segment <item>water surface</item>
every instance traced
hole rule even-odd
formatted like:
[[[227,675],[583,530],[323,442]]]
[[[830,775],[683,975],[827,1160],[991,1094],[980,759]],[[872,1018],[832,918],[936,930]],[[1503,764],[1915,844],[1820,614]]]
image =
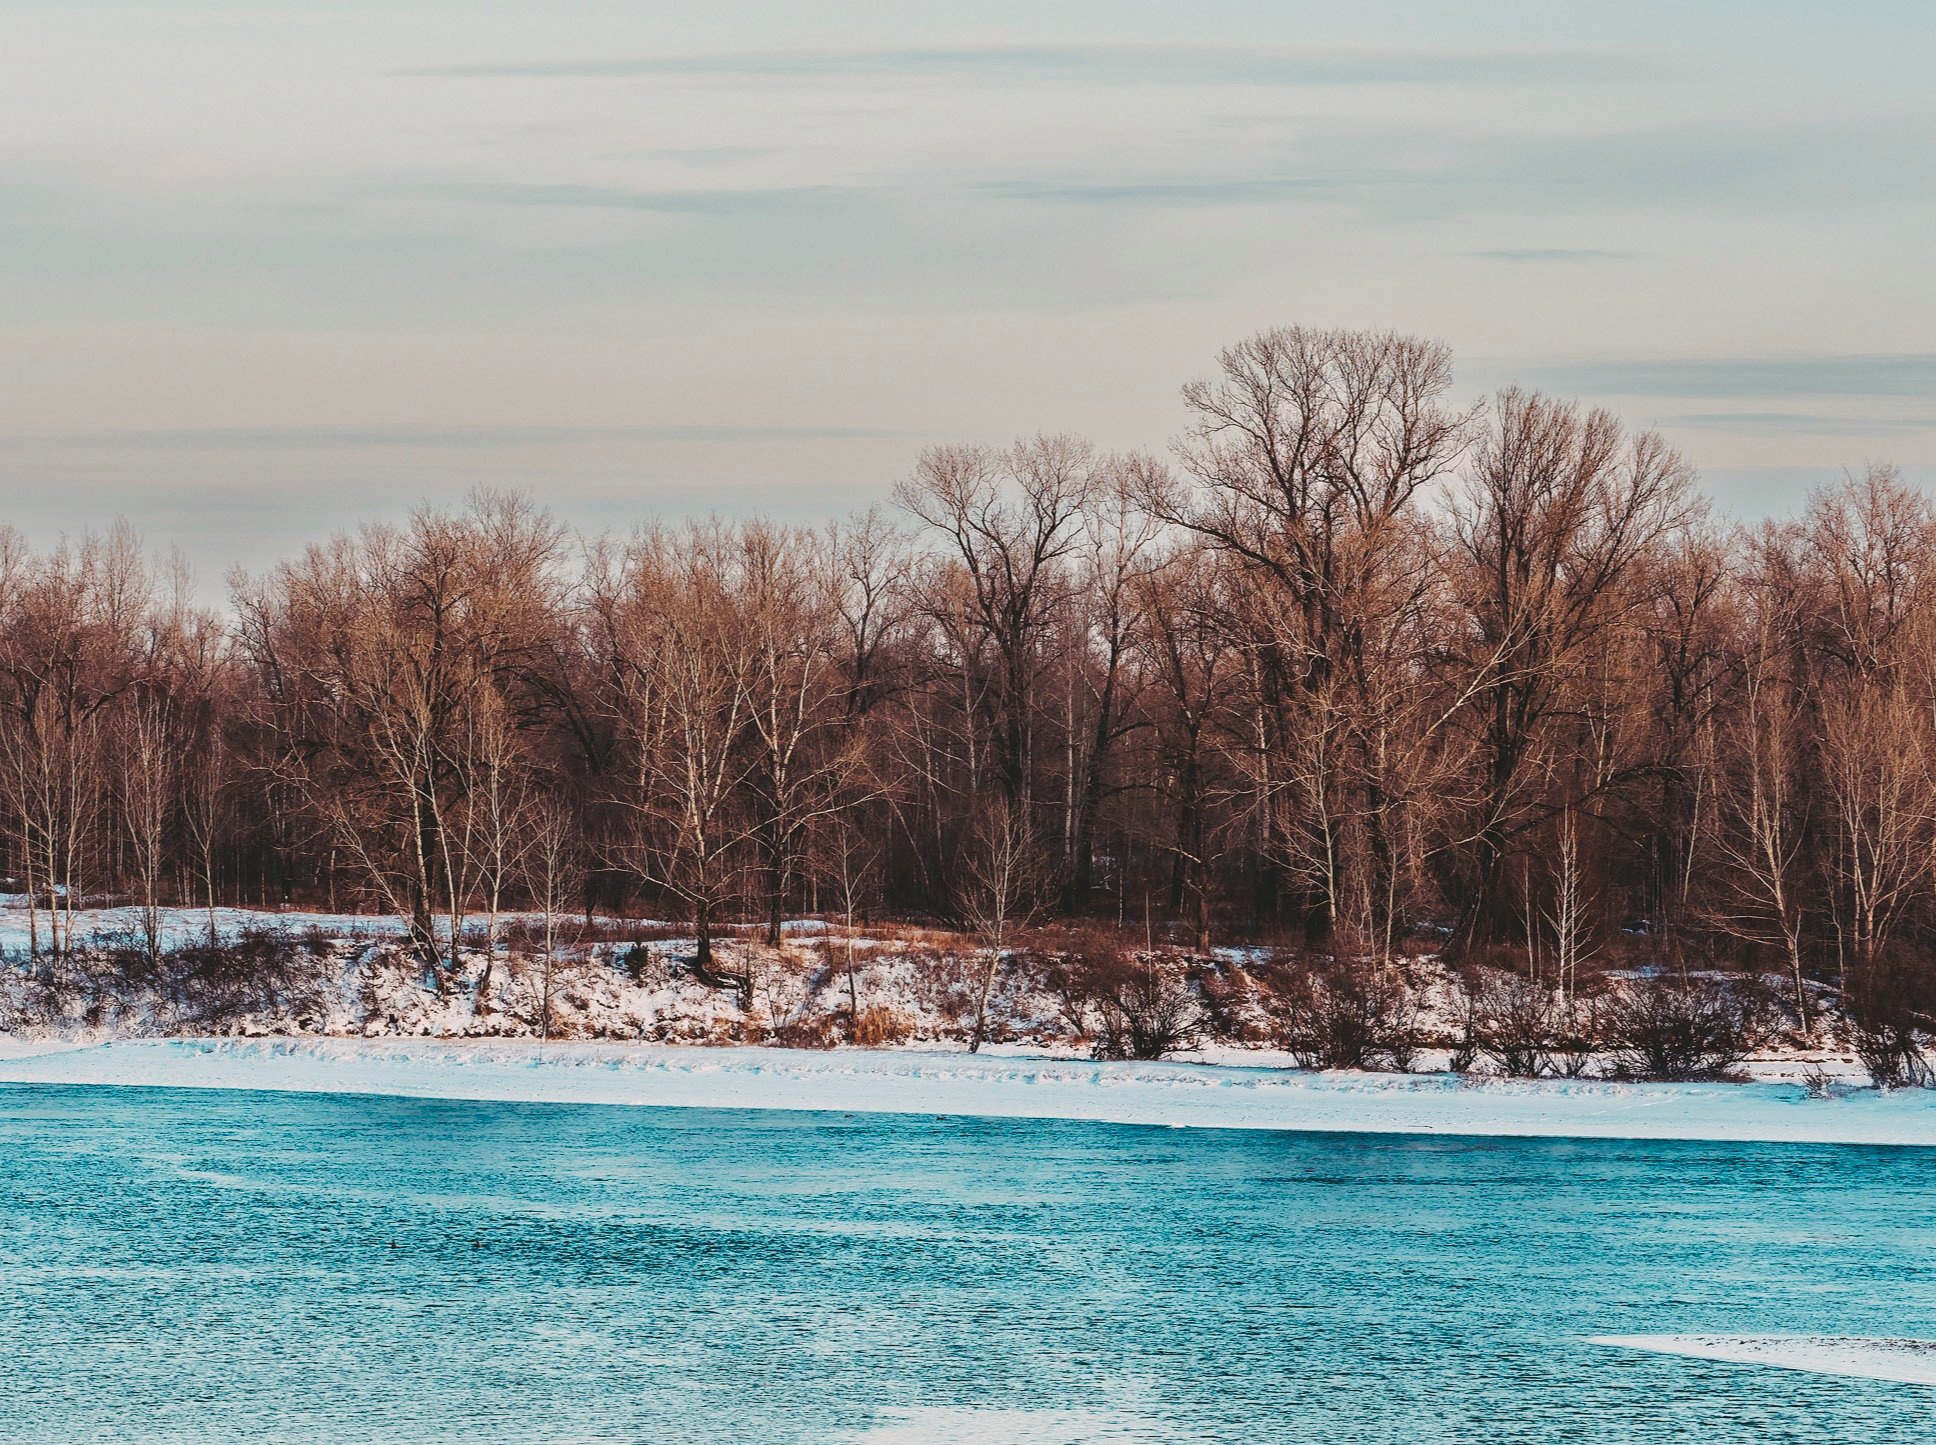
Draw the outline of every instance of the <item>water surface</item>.
[[[1936,1432],[1936,1389],[1608,1350],[1589,1334],[1936,1334],[1936,1154],[1912,1149],[1200,1131],[1086,1123],[703,1111],[205,1091],[0,1085],[0,1437],[41,1442],[1000,1441],[1004,1442],[1907,1441]]]

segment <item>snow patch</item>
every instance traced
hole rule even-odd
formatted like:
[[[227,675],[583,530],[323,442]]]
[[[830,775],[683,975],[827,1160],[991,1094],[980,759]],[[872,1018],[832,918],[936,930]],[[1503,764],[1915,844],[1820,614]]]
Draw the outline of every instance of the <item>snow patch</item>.
[[[1476,1079],[1451,1075],[1320,1073],[1182,1063],[1113,1063],[1044,1055],[850,1049],[820,1052],[749,1046],[710,1048],[619,1043],[376,1039],[207,1039],[122,1041],[0,1059],[0,1082],[205,1087],[572,1103],[1043,1118],[1197,1127],[1432,1134],[1724,1140],[1936,1146],[1936,1096],[1928,1090],[1815,1099],[1796,1085],[1661,1084]]]
[[[1128,1415],[1055,1410],[924,1408],[888,1410],[878,1422],[838,1438],[852,1445],[1140,1445],[1157,1439],[1146,1422]]]
[[[1936,1386],[1936,1341],[1907,1339],[1806,1336],[1631,1335],[1593,1337],[1590,1343],[1680,1356],[1867,1379]]]

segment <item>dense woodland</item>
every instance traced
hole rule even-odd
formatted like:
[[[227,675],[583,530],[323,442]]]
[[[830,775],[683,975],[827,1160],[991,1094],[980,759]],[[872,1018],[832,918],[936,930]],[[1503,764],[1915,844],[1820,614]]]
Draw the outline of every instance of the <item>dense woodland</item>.
[[[153,562],[123,529],[42,551],[0,536],[0,788],[6,871],[35,907],[35,952],[67,950],[71,908],[110,897],[140,905],[159,950],[158,906],[307,903],[396,914],[429,964],[510,910],[641,914],[691,923],[703,975],[720,927],[805,913],[933,918],[973,928],[991,942],[1052,917],[1090,917],[1184,945],[1257,937],[1368,959],[1426,948],[1515,966],[1561,988],[1612,939],[1646,937],[1667,956],[1779,968],[1806,1020],[1806,979],[1893,978],[1918,968],[1936,930],[1936,506],[1887,467],[1826,482],[1799,516],[1737,531],[1711,516],[1682,457],[1607,413],[1517,389],[1461,410],[1444,347],[1399,335],[1280,329],[1246,339],[1183,391],[1189,424],[1169,457],[1107,454],[1071,435],[930,449],[878,510],[818,529],[719,520],[584,540],[515,494],[332,537],[262,576],[235,576],[226,613],[197,608],[180,568]]]

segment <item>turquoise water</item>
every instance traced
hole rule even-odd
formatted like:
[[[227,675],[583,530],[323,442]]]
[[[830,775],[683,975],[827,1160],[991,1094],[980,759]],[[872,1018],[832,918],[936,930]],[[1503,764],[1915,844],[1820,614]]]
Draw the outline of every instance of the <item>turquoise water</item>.
[[[0,1086],[0,1438],[37,1441],[1302,1441],[1908,1442],[1936,1432],[1936,1390],[1609,1350],[1582,1339],[1601,1332],[1936,1334],[1936,1154],[1871,1148],[1209,1132],[1075,1123],[666,1110],[187,1091]]]

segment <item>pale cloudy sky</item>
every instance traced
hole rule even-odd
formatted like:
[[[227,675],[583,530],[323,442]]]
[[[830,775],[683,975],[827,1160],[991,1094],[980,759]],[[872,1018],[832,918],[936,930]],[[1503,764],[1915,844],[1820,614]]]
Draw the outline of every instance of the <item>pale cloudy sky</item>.
[[[1183,422],[1176,388],[1244,332],[1279,322],[1400,327],[1450,341],[1472,396],[1514,378],[1610,405],[1674,438],[1737,514],[1785,506],[1809,483],[1875,459],[1936,479],[1936,91],[1936,7],[1921,0],[1673,0],[1307,4],[1292,0],[691,3],[298,0],[0,3],[0,471],[13,521],[40,538],[125,514],[156,542],[179,542],[205,574],[266,561],[322,530],[490,484],[523,486],[586,527],[717,508],[816,519],[880,497],[923,443],[1068,428],[1115,446],[1163,447]]]

